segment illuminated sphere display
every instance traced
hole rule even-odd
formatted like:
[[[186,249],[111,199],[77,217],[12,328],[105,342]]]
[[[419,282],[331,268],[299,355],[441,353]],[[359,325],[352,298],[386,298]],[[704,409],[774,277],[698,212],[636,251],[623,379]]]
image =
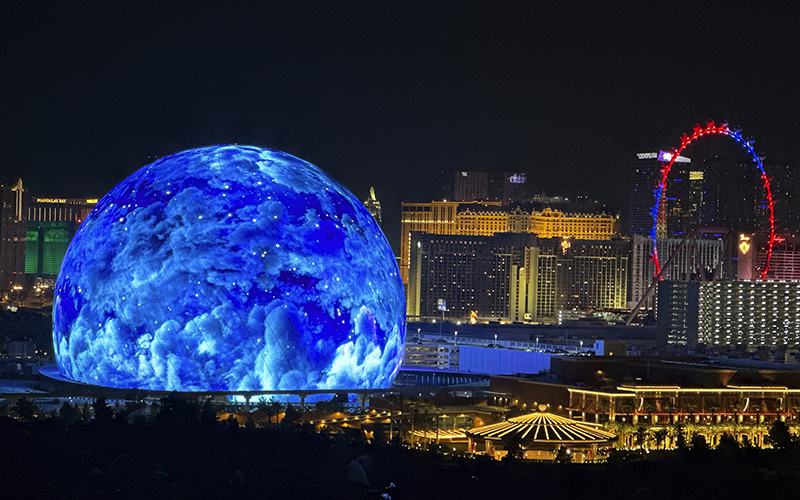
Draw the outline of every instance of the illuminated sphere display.
[[[405,337],[405,300],[395,257],[380,228],[358,199],[317,167],[285,153],[252,147],[217,146],[179,152],[140,169],[106,195],[81,225],[68,250],[58,278],[53,313],[54,344],[60,375],[75,381],[110,387],[187,391],[302,390],[389,388],[401,362]]]

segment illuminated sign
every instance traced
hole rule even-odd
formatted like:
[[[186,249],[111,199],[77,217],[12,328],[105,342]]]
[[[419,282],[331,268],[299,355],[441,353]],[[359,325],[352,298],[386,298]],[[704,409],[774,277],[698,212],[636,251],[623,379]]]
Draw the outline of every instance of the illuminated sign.
[[[739,249],[742,254],[747,254],[749,251],[751,247],[750,240],[751,240],[750,236],[748,236],[744,234],[740,234],[740,238]]]
[[[689,180],[703,180],[704,178],[704,173],[701,171],[690,171],[689,174]]]
[[[659,151],[658,156],[658,160],[664,162],[668,162],[672,161],[673,157],[673,153],[663,151]],[[691,160],[688,158],[680,155],[675,158],[675,163],[691,163]]]
[[[37,198],[36,201],[40,203],[66,203],[66,199],[46,198]]]
[[[525,175],[515,174],[514,174],[509,177],[509,182],[511,183],[518,184],[522,184],[526,182],[526,178]]]
[[[663,162],[668,162],[672,160],[673,153],[662,151],[657,152],[636,153],[639,160],[657,160]],[[689,158],[682,156],[678,156],[675,160],[675,162],[680,163],[691,163],[691,160]]]
[[[97,199],[88,199],[84,202],[87,204],[94,204],[98,203],[99,200]]]

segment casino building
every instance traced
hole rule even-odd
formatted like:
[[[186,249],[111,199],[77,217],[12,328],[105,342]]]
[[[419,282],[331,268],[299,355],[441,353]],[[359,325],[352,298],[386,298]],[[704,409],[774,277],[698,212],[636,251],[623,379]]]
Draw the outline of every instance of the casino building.
[[[692,347],[699,343],[711,346],[734,346],[741,345],[753,348],[783,346],[795,348],[800,347],[800,281],[761,281],[689,282],[663,281],[659,287],[659,308],[657,334],[659,345],[674,344]]]
[[[519,321],[554,318],[561,309],[620,309],[625,307],[627,288],[627,272],[630,244],[627,240],[586,240],[562,238],[538,238],[532,233],[503,233],[492,236],[442,235],[413,232],[411,236],[411,256],[409,279],[407,287],[407,312],[409,316],[439,316],[438,299],[445,299],[447,306],[446,316],[451,319],[469,319],[472,315],[484,319]]]
[[[54,281],[58,274],[62,262],[70,242],[81,223],[97,203],[98,199],[79,199],[31,197],[27,209],[27,215],[25,257],[25,269],[26,279],[29,283],[33,280],[47,280]]]
[[[513,207],[501,205],[501,201],[488,201],[468,203],[453,201],[433,201],[429,203],[402,203],[400,268],[404,283],[408,283],[411,254],[411,232],[421,232],[435,235],[490,236],[499,233],[528,233],[535,234],[542,238],[570,238],[586,240],[609,240],[618,234],[619,226],[617,217],[603,213],[599,214],[568,214],[548,208],[541,210],[527,210],[517,206]]]

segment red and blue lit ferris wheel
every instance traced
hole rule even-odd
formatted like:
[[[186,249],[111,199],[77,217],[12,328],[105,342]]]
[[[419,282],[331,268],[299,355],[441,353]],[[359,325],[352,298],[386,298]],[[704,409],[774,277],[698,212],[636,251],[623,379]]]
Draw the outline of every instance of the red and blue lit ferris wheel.
[[[699,126],[695,127],[692,134],[682,136],[680,146],[672,151],[671,155],[666,157],[661,179],[655,190],[655,205],[652,210],[653,224],[650,234],[653,241],[653,259],[656,270],[656,276],[660,275],[661,269],[659,259],[657,242],[659,225],[665,223],[665,211],[662,202],[666,192],[666,184],[672,166],[683,150],[696,140],[709,135],[718,135],[730,137],[742,146],[750,156],[760,172],[766,196],[769,212],[769,237],[764,268],[761,272],[761,279],[766,279],[770,268],[770,261],[775,240],[775,229],[774,204],[770,184],[770,179],[765,172],[762,161],[753,149],[753,140],[745,140],[740,131],[731,129],[727,123],[717,125],[713,122],[709,122],[704,128]]]

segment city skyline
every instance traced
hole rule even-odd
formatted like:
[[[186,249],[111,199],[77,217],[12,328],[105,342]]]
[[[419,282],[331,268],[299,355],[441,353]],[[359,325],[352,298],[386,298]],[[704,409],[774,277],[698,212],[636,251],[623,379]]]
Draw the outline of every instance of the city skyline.
[[[0,178],[9,184],[20,177],[37,193],[79,197],[98,196],[153,159],[194,147],[222,143],[250,144],[282,150],[318,165],[362,199],[373,185],[383,207],[386,233],[393,247],[398,246],[400,202],[441,200],[441,185],[456,171],[528,171],[531,189],[572,196],[581,193],[622,209],[635,153],[676,147],[681,134],[712,119],[740,127],[769,163],[793,163],[799,156],[793,130],[800,103],[793,86],[799,45],[790,13],[744,5],[734,9],[695,5],[684,10],[655,6],[620,7],[548,6],[511,2],[495,7],[476,2],[432,6],[358,3],[333,6],[315,2],[298,5],[277,2],[253,11],[197,2],[192,8],[94,5],[43,7],[20,5],[10,7],[0,22],[0,58],[6,69],[0,111],[4,117],[1,139]]]

